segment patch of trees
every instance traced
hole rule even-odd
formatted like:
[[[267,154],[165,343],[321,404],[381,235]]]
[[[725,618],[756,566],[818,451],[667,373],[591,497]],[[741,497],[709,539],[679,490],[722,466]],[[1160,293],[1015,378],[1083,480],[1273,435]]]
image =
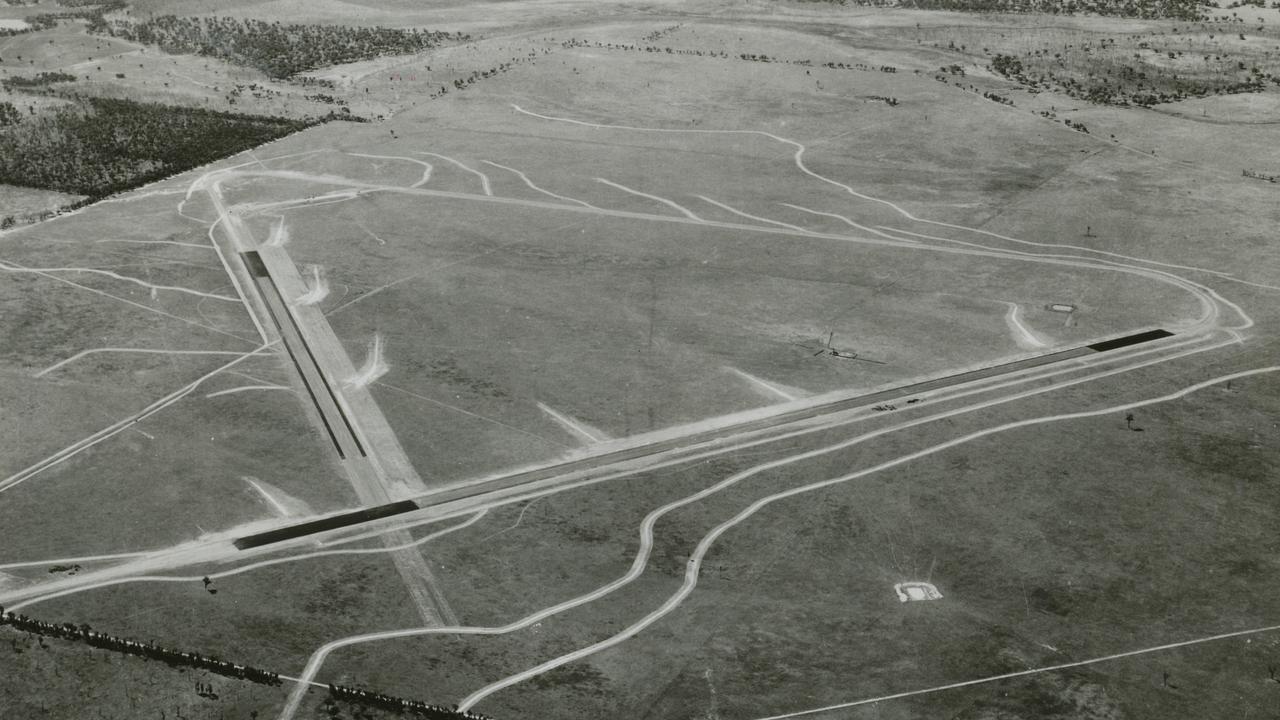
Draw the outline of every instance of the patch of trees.
[[[11,103],[6,101],[0,101],[0,127],[14,125],[20,122],[22,116],[18,108]]]
[[[325,93],[318,93],[311,95],[304,95],[305,99],[317,102],[342,106],[347,106],[347,101]]]
[[[291,24],[222,17],[189,18],[169,15],[138,22],[120,19],[105,23],[96,30],[102,33],[132,41],[159,46],[164,51],[177,54],[199,54],[258,69],[273,78],[281,79],[316,68],[392,55],[410,54],[435,47],[446,41],[464,41],[471,37],[460,33],[436,32],[412,29]]]
[[[1003,104],[1010,106],[1014,106],[1014,102],[1009,98],[990,91],[984,91],[982,94],[984,98]]]
[[[315,124],[317,120],[300,120],[229,113],[108,98],[92,98],[33,118],[0,131],[0,183],[53,190],[97,198],[134,187],[231,155]]]
[[[676,24],[652,32],[646,35],[642,39],[643,42],[653,42],[681,28],[683,24]]]
[[[16,76],[0,79],[0,84],[5,90],[26,89],[45,87],[58,82],[73,82],[78,78],[74,75],[58,71],[46,71],[31,77]]]
[[[1016,79],[1021,77],[1023,72],[1023,65],[1016,57],[998,54],[993,58],[991,65],[992,69],[999,74]]]

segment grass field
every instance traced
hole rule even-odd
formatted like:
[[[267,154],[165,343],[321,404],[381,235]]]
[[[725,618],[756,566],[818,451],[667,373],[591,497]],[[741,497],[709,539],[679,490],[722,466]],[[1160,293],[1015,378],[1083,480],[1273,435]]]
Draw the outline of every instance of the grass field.
[[[1275,187],[1240,172],[1280,170],[1270,116],[1277,90],[1144,108],[1089,104],[1051,87],[1028,89],[984,69],[982,44],[1000,39],[1028,52],[1103,32],[1172,35],[1172,21],[982,16],[767,1],[625,8],[556,2],[468,4],[230,2],[136,2],[131,12],[201,12],[304,22],[376,22],[478,32],[474,43],[332,71],[335,94],[385,115],[379,123],[324,125],[59,218],[0,233],[0,503],[0,604],[50,621],[73,622],[303,677],[475,709],[497,718],[760,719],[850,703],[812,718],[1253,717],[1274,707],[1280,657],[1273,552],[1277,424]],[[688,422],[722,430],[721,447],[597,468],[584,476],[617,478],[510,500],[474,498],[379,527],[403,530],[459,624],[428,629],[381,534],[360,530],[250,554],[229,549],[226,537],[359,505],[352,463],[338,459],[287,353],[265,344],[237,289],[235,242],[278,242],[282,243],[341,347],[359,369],[375,336],[388,369],[366,385],[414,469],[432,489],[651,437],[678,438]],[[292,711],[292,680],[277,690],[216,679],[217,700],[195,694],[194,676],[89,649],[2,632],[13,661],[0,686],[20,712],[92,717],[382,717],[371,710],[327,706],[318,686]],[[1178,333],[1168,341],[830,415],[749,437],[727,430],[726,416],[747,417],[1074,346],[1157,326]],[[224,102],[228,67],[146,51],[147,92],[177,71],[193,80],[187,103]],[[105,72],[133,72],[82,38],[22,71],[102,59]],[[895,583],[931,581],[941,600],[899,603]],[[355,393],[352,377],[328,377],[338,394]],[[345,639],[315,668],[307,663],[323,645]]]

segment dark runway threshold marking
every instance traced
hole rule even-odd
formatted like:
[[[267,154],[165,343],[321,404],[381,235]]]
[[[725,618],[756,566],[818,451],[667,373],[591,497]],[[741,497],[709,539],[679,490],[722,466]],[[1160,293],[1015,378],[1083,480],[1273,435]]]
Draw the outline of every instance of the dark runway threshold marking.
[[[1162,329],[1158,329],[1088,345],[1088,348],[1097,352],[1103,352],[1173,336],[1172,332]]]
[[[419,506],[414,501],[406,500],[367,508],[330,517],[255,534],[236,539],[233,543],[237,549],[244,550],[295,538],[379,519],[418,510]]]

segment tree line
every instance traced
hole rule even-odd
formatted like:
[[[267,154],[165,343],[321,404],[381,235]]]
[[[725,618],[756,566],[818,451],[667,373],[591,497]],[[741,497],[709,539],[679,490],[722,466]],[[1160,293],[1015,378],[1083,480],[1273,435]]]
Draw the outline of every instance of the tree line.
[[[432,720],[489,720],[488,716],[470,711],[458,710],[456,705],[451,708],[341,685],[329,684],[325,707],[329,709],[331,715],[336,708],[336,701],[360,704],[400,714],[407,714]]]
[[[295,24],[223,17],[181,17],[167,15],[140,21],[115,19],[90,28],[100,33],[136,42],[157,46],[166,52],[178,54],[199,54],[258,69],[273,78],[280,79],[317,68],[389,55],[409,54],[429,49],[448,41],[465,41],[470,35],[412,29]]]
[[[0,626],[7,625],[19,630],[43,637],[49,637],[85,643],[93,647],[164,662],[173,667],[187,667],[200,669],[224,676],[267,685],[277,686],[282,684],[278,673],[238,664],[197,653],[176,650],[156,645],[154,641],[146,643],[96,632],[87,624],[76,625],[69,623],[49,623],[11,612],[5,614],[0,606]]]
[[[232,678],[270,686],[281,686],[283,683],[278,673],[201,654],[173,649],[158,645],[153,641],[146,643],[94,631],[88,624],[50,623],[12,612],[6,614],[0,606],[0,626],[9,626],[42,638],[47,637],[83,643],[96,648],[159,661],[176,668],[193,668]],[[336,699],[432,720],[489,720],[488,716],[473,712],[382,694],[345,686],[329,684],[326,705],[331,705]]]
[[[561,43],[561,47],[566,49],[591,47],[609,50],[668,54],[765,63],[786,64],[814,67],[815,63],[810,59],[788,59],[761,53],[740,53],[735,56],[720,50],[710,50],[684,49],[646,45],[608,43],[597,41],[591,42],[581,39],[572,38]],[[890,65],[873,66],[861,63],[825,62],[817,65],[830,69],[853,70],[872,72],[897,73],[898,67]]]

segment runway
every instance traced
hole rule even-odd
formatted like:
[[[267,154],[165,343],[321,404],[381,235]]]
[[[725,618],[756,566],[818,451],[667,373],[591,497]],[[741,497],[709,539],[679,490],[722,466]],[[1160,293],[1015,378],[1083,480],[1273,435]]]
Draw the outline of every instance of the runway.
[[[413,502],[402,502],[364,509],[329,518],[324,522],[310,522],[241,537],[234,542],[238,548],[245,549],[298,538],[309,533],[326,532],[337,527],[349,527],[397,515],[518,488],[545,480],[610,466],[682,449],[692,451],[701,449],[720,438],[744,435],[850,409],[896,402],[904,403],[917,395],[1013,373],[1065,362],[1107,351],[1172,337],[1174,333],[1161,329],[1154,329],[1121,337],[876,392],[810,406],[758,419],[585,457],[566,462],[488,479],[468,485],[427,493]]]

